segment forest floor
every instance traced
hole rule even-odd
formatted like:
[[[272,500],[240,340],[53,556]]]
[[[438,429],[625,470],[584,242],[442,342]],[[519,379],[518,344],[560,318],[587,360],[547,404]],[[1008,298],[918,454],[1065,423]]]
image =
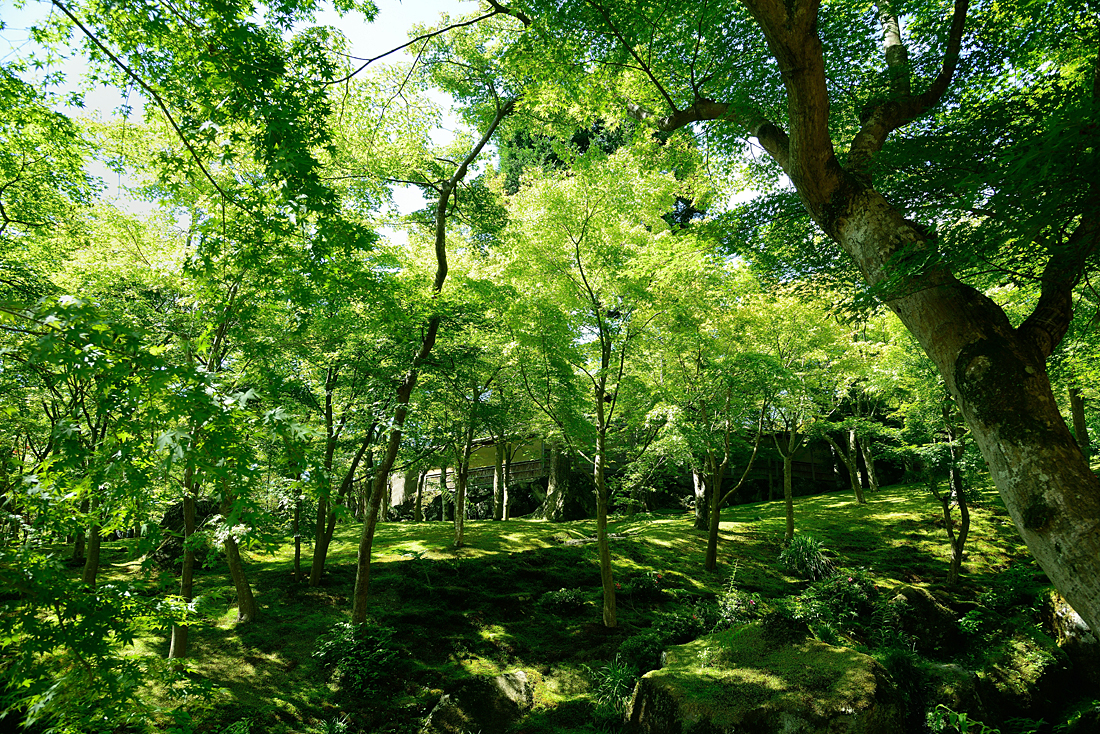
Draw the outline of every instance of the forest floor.
[[[197,609],[202,619],[191,630],[193,676],[206,679],[218,689],[208,702],[187,701],[195,731],[228,734],[310,732],[416,732],[442,693],[466,678],[522,670],[535,684],[535,706],[523,723],[523,732],[614,731],[621,706],[621,691],[608,697],[609,673],[626,640],[642,635],[687,638],[707,631],[717,600],[731,589],[765,606],[783,599],[797,600],[812,584],[780,568],[785,506],[779,501],[735,506],[722,512],[718,569],[704,571],[705,532],[694,529],[688,513],[650,513],[612,519],[614,576],[619,586],[617,628],[603,627],[597,551],[594,520],[551,524],[543,521],[467,522],[464,547],[455,551],[451,523],[382,523],[375,538],[369,613],[373,630],[391,628],[392,636],[373,637],[375,644],[393,653],[386,676],[369,678],[352,692],[314,658],[320,640],[350,615],[359,527],[351,523],[338,526],[321,586],[313,588],[293,580],[293,547],[272,553],[247,552],[245,564],[261,610],[257,622],[235,625],[234,592],[223,562],[201,572],[196,579]],[[894,587],[913,585],[972,606],[1015,563],[1033,596],[1047,582],[1029,556],[995,492],[986,490],[973,512],[962,584],[946,589],[949,549],[940,506],[923,487],[898,485],[868,494],[869,504],[858,506],[849,491],[795,498],[796,529],[821,541],[846,574],[857,573],[886,598]],[[125,559],[125,544],[105,544],[103,578],[134,576],[141,561]],[[868,649],[860,624],[847,625],[838,618],[830,635],[836,643]],[[165,656],[168,641],[162,629],[137,638],[135,652]],[[1017,624],[1035,626],[1036,603],[1023,605]],[[989,643],[976,638],[967,654],[972,659]]]

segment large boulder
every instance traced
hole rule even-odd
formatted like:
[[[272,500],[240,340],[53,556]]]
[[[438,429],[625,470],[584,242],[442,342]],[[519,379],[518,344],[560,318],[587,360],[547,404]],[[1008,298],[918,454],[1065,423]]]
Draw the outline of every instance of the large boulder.
[[[454,690],[444,695],[426,719],[420,734],[466,734],[471,731],[483,734],[505,734],[533,705],[533,686],[523,670],[494,677],[481,676],[465,681]]]
[[[704,734],[733,731],[743,734],[771,734],[775,732],[810,734],[893,734],[903,730],[901,697],[883,669],[874,659],[850,649],[829,645],[802,635],[798,629],[778,631],[766,624],[755,623],[711,635],[667,650],[664,668],[647,673],[637,684],[628,712],[633,730],[647,734]]]
[[[963,636],[957,622],[957,614],[940,602],[927,590],[921,587],[903,586],[897,589],[894,595],[889,601],[889,606],[897,617],[902,630],[912,636],[920,653],[932,657],[944,657],[955,653],[963,642]]]
[[[1079,615],[1057,591],[1051,591],[1045,600],[1044,609],[1044,620],[1061,650],[1066,653],[1073,666],[1074,671],[1092,688],[1093,696],[1100,692],[1100,640]]]
[[[170,506],[166,511],[160,523],[163,533],[163,540],[151,555],[153,561],[161,569],[179,573],[182,567],[184,524],[183,502],[181,501]],[[195,502],[195,528],[200,529],[210,518],[219,513],[220,507],[218,501],[212,498],[198,498]],[[204,552],[201,560],[204,562],[208,553]]]
[[[1076,678],[1069,673],[1068,659],[1052,640],[1036,629],[1018,629],[1010,636],[996,641],[986,655],[984,667],[978,673],[980,679],[979,690],[981,699],[994,718],[1002,722],[1014,717],[1043,718],[1053,719],[1058,716],[1059,709],[1076,690]]]

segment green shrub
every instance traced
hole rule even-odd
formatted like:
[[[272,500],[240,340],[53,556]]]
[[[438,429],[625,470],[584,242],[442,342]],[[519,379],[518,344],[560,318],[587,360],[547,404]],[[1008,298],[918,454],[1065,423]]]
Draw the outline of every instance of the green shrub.
[[[812,584],[799,599],[799,611],[803,619],[818,633],[820,625],[825,624],[840,631],[857,633],[870,638],[871,634],[877,627],[875,623],[877,610],[882,601],[873,580],[861,571],[841,569],[834,577]]]
[[[765,613],[766,606],[760,595],[746,592],[739,590],[735,587],[734,579],[732,576],[727,584],[726,590],[718,596],[716,605],[714,631],[720,631],[758,619]]]
[[[394,684],[394,669],[400,661],[399,651],[393,640],[394,630],[367,622],[357,625],[347,622],[342,622],[335,625],[329,633],[320,637],[313,655],[329,673],[338,675],[341,690],[353,696],[381,698],[392,695],[399,687]]]
[[[800,576],[816,581],[828,578],[836,573],[836,566],[827,555],[827,551],[821,542],[806,534],[800,534],[793,537],[779,555],[779,562],[787,570]]]
[[[659,613],[655,627],[665,644],[682,644],[695,639],[709,631],[714,627],[714,614],[712,609],[702,602],[696,604],[678,607],[670,612]]]
[[[538,605],[548,612],[559,615],[574,615],[580,613],[586,605],[585,594],[579,589],[569,589],[563,588],[556,591],[547,591],[539,598]]]
[[[1033,617],[1041,606],[1038,596],[1043,587],[1035,581],[1034,569],[1027,563],[1016,563],[993,578],[990,589],[979,596],[978,600],[983,606],[1006,615],[1019,611],[1027,611]]]
[[[637,600],[660,600],[663,596],[663,590],[662,585],[663,575],[655,572],[651,572],[638,576],[632,577],[624,588],[622,592]]]
[[[985,633],[991,622],[986,612],[980,609],[974,609],[966,613],[963,617],[958,620],[958,625],[961,631],[968,637],[977,637]]]
[[[619,715],[624,711],[631,695],[635,684],[638,678],[638,669],[622,659],[619,654],[614,659],[604,665],[594,668],[587,666],[582,666],[591,679],[594,685],[594,697],[598,708],[608,709]]]
[[[661,635],[655,631],[647,631],[628,638],[621,643],[618,654],[624,662],[642,671],[648,671],[660,667],[660,658],[664,647]]]

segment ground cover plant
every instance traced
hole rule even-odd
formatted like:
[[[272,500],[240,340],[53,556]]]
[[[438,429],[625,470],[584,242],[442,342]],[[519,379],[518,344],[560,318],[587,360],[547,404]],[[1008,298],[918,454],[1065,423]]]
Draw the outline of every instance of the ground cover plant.
[[[355,528],[337,527],[325,581],[317,588],[293,581],[291,548],[246,553],[262,618],[253,624],[236,624],[224,571],[214,568],[198,572],[192,658],[187,662],[189,681],[202,684],[208,695],[174,696],[168,684],[145,683],[141,695],[157,703],[148,721],[130,723],[130,731],[416,732],[442,694],[472,678],[523,670],[534,684],[534,706],[522,722],[528,732],[614,731],[619,728],[636,677],[660,665],[662,650],[714,633],[778,619],[804,622],[819,640],[875,655],[905,693],[910,720],[924,727],[940,701],[928,699],[926,669],[949,660],[975,670],[1010,670],[1023,650],[1030,656],[1050,655],[1034,642],[1045,577],[1033,566],[991,491],[974,514],[973,537],[961,586],[946,587],[950,550],[936,524],[938,505],[920,486],[886,487],[860,506],[842,492],[798,499],[801,528],[836,559],[835,573],[815,581],[788,570],[780,560],[786,516],[783,502],[740,505],[722,513],[722,560],[714,573],[704,570],[706,533],[694,529],[690,513],[650,513],[612,519],[615,579],[621,579],[620,627],[610,629],[600,624],[601,586],[593,520],[556,524],[525,520],[470,522],[465,547],[453,549],[449,523],[382,523],[378,529],[379,555],[367,625],[350,625],[347,610],[354,580]],[[946,602],[959,620],[960,644],[951,651],[923,652],[905,636],[888,603],[896,589],[916,586]],[[115,584],[142,579],[140,559],[129,557],[123,543],[106,543],[101,578]],[[137,627],[128,655],[164,657],[168,649],[164,626]],[[699,642],[702,657],[719,655],[718,648]]]

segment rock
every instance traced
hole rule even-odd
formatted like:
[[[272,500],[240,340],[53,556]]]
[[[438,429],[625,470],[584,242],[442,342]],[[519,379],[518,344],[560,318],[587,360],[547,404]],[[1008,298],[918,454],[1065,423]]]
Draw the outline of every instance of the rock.
[[[927,700],[930,704],[930,708],[942,703],[953,711],[967,713],[970,717],[982,721],[989,720],[990,716],[983,703],[979,691],[981,681],[976,673],[956,664],[945,664],[931,663],[927,669]]]
[[[888,603],[897,615],[902,630],[913,637],[919,652],[926,656],[938,657],[952,654],[963,644],[963,637],[957,623],[957,614],[934,598],[930,592],[923,588],[910,586],[903,586],[898,588],[894,597]]]
[[[997,641],[995,648],[988,653],[984,667],[978,674],[980,679],[979,694],[993,718],[1003,722],[1013,717],[1044,718],[1051,720],[1057,717],[1059,707],[1075,692],[1075,680],[1069,673],[1068,660],[1054,642],[1037,629],[1016,631],[1012,636]]]
[[[690,643],[668,649],[664,668],[647,673],[637,684],[628,712],[633,730],[645,734],[699,734],[735,731],[739,734],[770,734],[774,732],[848,734],[892,734],[903,730],[902,709],[899,694],[881,666],[871,658],[848,648],[836,647],[794,634],[777,636],[760,624],[750,624],[701,638]]]
[[[1092,695],[1100,694],[1100,639],[1057,591],[1051,591],[1045,601],[1043,612],[1044,622],[1051,631],[1058,645],[1072,663],[1074,671],[1093,688]]]
[[[160,522],[160,527],[165,531],[163,540],[150,555],[154,562],[159,568],[180,573],[182,566],[184,522],[182,500],[170,506]],[[213,498],[200,498],[195,501],[195,527],[199,530],[209,518],[219,513],[219,503]],[[203,561],[207,554],[203,553]]]
[[[510,729],[533,705],[533,687],[523,670],[494,677],[479,677],[466,681],[450,693],[443,695],[424,723],[421,734],[466,734],[471,731],[483,734],[502,734]]]

